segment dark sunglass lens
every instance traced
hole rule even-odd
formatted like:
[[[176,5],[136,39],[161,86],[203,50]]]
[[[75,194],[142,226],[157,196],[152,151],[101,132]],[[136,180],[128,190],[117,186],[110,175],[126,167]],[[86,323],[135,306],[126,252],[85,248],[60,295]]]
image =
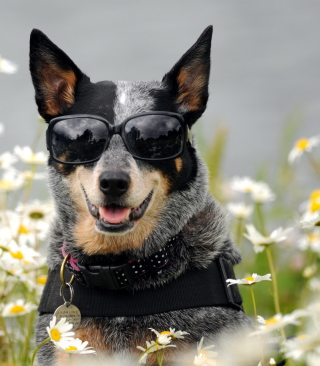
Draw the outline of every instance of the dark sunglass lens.
[[[103,152],[107,142],[108,134],[108,128],[103,122],[92,118],[82,117],[60,120],[54,126],[51,133],[51,144],[54,157],[61,161],[76,163],[82,163],[90,161],[100,157]]]
[[[127,122],[125,126],[125,136],[128,148],[133,155],[140,158],[153,159],[164,159],[173,157],[177,155],[182,151],[183,145],[183,128],[179,120],[173,116],[161,115],[145,115],[136,117]]]

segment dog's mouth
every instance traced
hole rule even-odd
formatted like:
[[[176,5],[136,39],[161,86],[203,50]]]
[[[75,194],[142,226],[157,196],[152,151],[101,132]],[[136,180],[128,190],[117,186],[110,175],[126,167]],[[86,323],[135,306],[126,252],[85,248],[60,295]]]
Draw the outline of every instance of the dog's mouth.
[[[153,194],[153,190],[149,194],[139,206],[133,208],[129,207],[122,206],[117,204],[111,204],[104,206],[99,207],[91,203],[88,198],[85,192],[86,199],[88,207],[90,213],[96,220],[95,224],[97,229],[99,232],[122,233],[132,229],[136,221],[142,218],[147,209]]]

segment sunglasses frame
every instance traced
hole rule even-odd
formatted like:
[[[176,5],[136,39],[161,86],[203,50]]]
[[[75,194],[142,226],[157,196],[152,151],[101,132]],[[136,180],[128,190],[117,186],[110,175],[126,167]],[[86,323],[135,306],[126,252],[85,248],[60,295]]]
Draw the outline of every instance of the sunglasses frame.
[[[58,163],[69,165],[78,165],[89,164],[99,160],[105,151],[107,150],[113,135],[120,135],[129,153],[136,159],[146,161],[163,161],[177,158],[183,154],[187,142],[188,140],[192,146],[192,137],[191,132],[182,115],[177,113],[162,111],[151,111],[132,115],[124,120],[122,123],[115,125],[111,124],[109,121],[99,116],[87,114],[82,114],[68,115],[56,117],[50,120],[46,134],[46,139],[47,149],[49,150],[51,158]],[[166,158],[142,158],[133,154],[130,150],[126,141],[124,130],[126,123],[137,117],[145,116],[148,115],[160,115],[174,117],[178,120],[182,127],[182,146],[180,151],[173,156]],[[55,125],[60,121],[75,118],[89,118],[98,120],[104,123],[107,127],[110,134],[107,142],[101,154],[97,158],[82,162],[68,162],[60,160],[54,156],[51,142],[52,140],[52,132]]]

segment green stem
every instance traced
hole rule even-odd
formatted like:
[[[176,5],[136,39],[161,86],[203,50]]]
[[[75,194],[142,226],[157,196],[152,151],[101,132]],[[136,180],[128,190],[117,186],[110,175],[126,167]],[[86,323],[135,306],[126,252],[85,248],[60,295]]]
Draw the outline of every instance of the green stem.
[[[158,351],[153,354],[155,354],[158,365],[159,366],[161,366],[161,361],[158,354]]]
[[[49,337],[48,337],[37,346],[32,356],[31,362],[31,366],[35,365],[34,364],[35,357],[41,346],[45,345],[44,344],[49,342],[51,338]]]
[[[161,366],[162,366],[164,359],[166,351],[166,349],[167,348],[163,349],[161,361]]]
[[[72,366],[72,355],[73,354],[69,353],[69,366]]]
[[[249,285],[252,299],[254,312],[255,320],[255,324],[258,325],[257,320],[257,314],[256,303],[254,294],[253,287],[252,285]]]
[[[316,162],[311,154],[312,153],[306,152],[306,155],[309,161],[311,166],[312,166],[315,171],[317,175],[320,175],[320,166],[318,162]]]
[[[278,286],[275,268],[274,265],[270,246],[266,246],[266,253],[270,270],[272,277],[273,293],[275,310],[277,314],[281,314],[280,306],[278,290]],[[285,339],[286,341],[286,336],[283,328],[281,326],[280,331],[284,341]]]
[[[256,210],[259,223],[259,229],[261,233],[261,234],[265,236],[266,234],[265,224],[261,207],[263,205],[260,203],[256,203]]]
[[[236,243],[239,248],[240,248],[243,240],[243,234],[244,220],[242,219],[238,219],[236,231]]]

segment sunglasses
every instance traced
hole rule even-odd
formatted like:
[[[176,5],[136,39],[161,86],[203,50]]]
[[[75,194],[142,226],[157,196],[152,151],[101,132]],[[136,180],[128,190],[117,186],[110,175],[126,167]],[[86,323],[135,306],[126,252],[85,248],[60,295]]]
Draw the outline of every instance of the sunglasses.
[[[62,116],[52,119],[49,123],[46,136],[47,140],[47,147],[53,160],[60,163],[76,165],[90,163],[97,161],[108,147],[112,136],[117,134],[120,135],[127,149],[132,156],[137,159],[151,161],[158,161],[171,159],[179,157],[183,152],[187,141],[191,142],[191,133],[183,118],[180,114],[168,112],[146,112],[131,116],[118,125],[112,125],[106,119],[93,115],[76,115]]]

